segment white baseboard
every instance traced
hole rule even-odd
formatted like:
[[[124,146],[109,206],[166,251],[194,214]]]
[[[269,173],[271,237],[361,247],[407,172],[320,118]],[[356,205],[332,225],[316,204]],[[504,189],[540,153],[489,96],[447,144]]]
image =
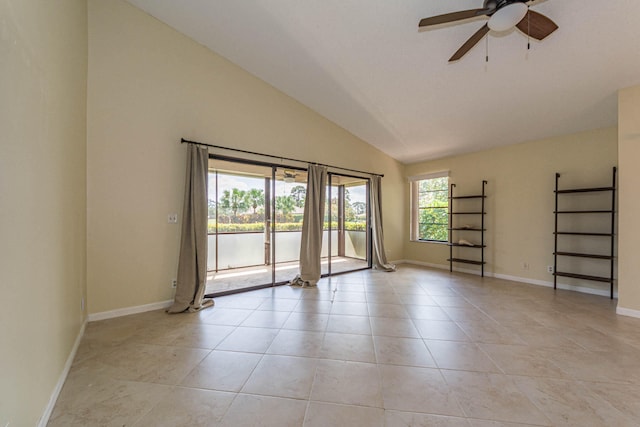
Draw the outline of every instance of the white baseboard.
[[[561,283],[557,283],[557,289],[573,291],[587,294],[610,297],[610,290],[606,289],[599,289],[587,287],[572,285]],[[520,282],[547,287],[554,287],[553,282],[507,275],[499,274],[494,274],[494,277],[506,280]],[[617,292],[614,291],[614,298],[617,298]]]
[[[43,414],[38,423],[38,427],[46,427],[47,424],[52,413],[58,398],[70,370],[84,333],[87,322],[86,319],[80,329],[73,346],[58,380]]]
[[[627,316],[631,317],[640,318],[640,310],[636,310],[627,308],[621,307],[618,305],[616,309],[616,313],[619,315]]]
[[[419,261],[411,260],[402,260],[397,263],[401,263],[417,265],[432,268],[444,270],[449,270],[450,268],[449,264],[436,264]],[[478,275],[480,270],[467,269],[455,267],[453,269],[454,272],[459,272]],[[493,277],[493,274],[485,271],[485,277]]]
[[[94,313],[88,315],[88,322],[96,321],[119,317],[134,314],[166,308],[170,306],[173,302],[173,299],[164,301],[153,303],[137,306],[123,308],[109,311]]]
[[[492,277],[500,279],[518,282],[547,287],[553,287],[553,282],[515,276],[495,273],[485,271],[485,277]],[[567,290],[589,294],[609,297],[611,292],[607,289],[599,289],[558,283],[556,288],[563,290]],[[432,268],[449,270],[449,265],[437,264],[411,260],[402,260],[396,262],[401,263],[418,265]],[[477,274],[478,270],[464,269],[454,267],[454,271],[473,274]],[[614,292],[614,298],[617,298],[617,292]]]

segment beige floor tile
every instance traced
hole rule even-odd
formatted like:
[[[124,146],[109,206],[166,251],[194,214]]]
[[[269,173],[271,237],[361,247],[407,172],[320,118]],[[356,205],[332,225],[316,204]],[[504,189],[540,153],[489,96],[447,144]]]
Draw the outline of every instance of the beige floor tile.
[[[538,425],[552,425],[542,412],[519,390],[511,377],[501,374],[469,372],[461,371],[447,371],[442,372],[450,389],[454,392],[467,417],[499,421],[522,423],[528,423]]]
[[[348,291],[344,290],[339,290],[335,292],[333,300],[335,301],[358,302],[366,302],[366,296],[364,292],[364,288],[362,285],[358,285],[362,290],[358,292],[354,292],[353,290],[349,289]]]
[[[296,330],[315,331],[324,332],[327,327],[329,316],[328,314],[321,314],[309,313],[293,312],[282,327],[284,329]]]
[[[308,425],[346,425],[429,426],[509,427],[539,425],[620,426],[640,424],[640,320],[616,315],[616,300],[485,277],[400,264],[394,274],[372,270],[322,279],[316,288],[277,287],[217,298],[215,308],[171,316],[160,310],[89,323],[49,423],[55,426],[206,424],[199,414],[210,413],[210,425],[241,426],[250,425],[298,426]],[[276,395],[298,396],[294,400]]]
[[[468,419],[468,421],[471,427],[530,427],[534,425],[528,424],[514,423],[486,420]]]
[[[447,369],[471,371],[482,372],[501,372],[492,360],[474,343],[449,341],[425,340],[425,342],[438,367],[442,369]]]
[[[382,395],[379,370],[376,364],[330,360],[319,360],[310,398],[313,401],[334,403],[382,408]]]
[[[488,344],[479,344],[483,350],[504,373],[512,375],[521,375],[537,377],[564,378],[569,378],[569,375],[562,370],[551,361],[535,347],[518,345]]]
[[[601,383],[581,383],[581,386],[588,390],[593,394],[606,401],[630,419],[635,420],[640,424],[640,385],[629,385]]]
[[[469,337],[464,332],[461,328],[451,321],[425,320],[421,319],[414,319],[414,323],[420,334],[424,339],[439,340],[462,341],[469,341]]]
[[[406,412],[390,410],[385,410],[385,427],[466,427],[470,427],[469,423],[464,418],[444,416],[434,415],[429,415],[421,413]]]
[[[168,344],[174,346],[198,348],[209,349],[213,349],[236,328],[232,326],[201,324],[191,324],[184,327],[180,334]]]
[[[487,321],[475,321],[471,322],[467,321],[459,321],[455,323],[464,331],[471,341],[478,343],[511,344],[515,344],[524,345],[525,343],[516,333],[509,329],[498,324],[491,320]]]
[[[444,415],[463,416],[463,413],[453,393],[448,388],[438,369],[384,365],[380,365],[384,403],[384,408],[387,409]]]
[[[253,310],[242,309],[224,308],[216,306],[210,310],[204,310],[201,320],[203,323],[221,325],[238,326],[248,317],[253,313]]]
[[[122,345],[118,350],[96,358],[96,365],[103,367],[111,378],[123,380],[158,383],[173,385],[177,384],[196,366],[209,354],[210,350],[191,348],[130,343]]]
[[[486,314],[477,308],[473,307],[442,307],[443,309],[451,319],[455,321],[468,322],[472,322],[476,321],[483,322],[492,321],[492,319]]]
[[[307,402],[303,400],[298,400],[266,396],[262,396],[239,394],[233,402],[219,426],[226,427],[298,427],[303,424]]]
[[[409,314],[406,310],[402,304],[392,304],[368,303],[369,315],[373,317],[390,318],[409,318]]]
[[[334,295],[334,291],[331,289],[327,289],[307,288],[301,296],[299,304],[315,301],[325,301],[330,303],[333,299]],[[297,305],[296,311],[298,307]]]
[[[441,307],[451,307],[470,308],[474,307],[463,297],[459,296],[432,295],[431,295],[433,300]]]
[[[354,316],[331,314],[329,317],[326,331],[329,332],[352,334],[371,335],[371,328],[369,318],[365,316]]]
[[[277,335],[265,353],[270,354],[286,355],[295,356],[318,357],[321,351],[324,339],[324,332],[288,330],[283,329]]]
[[[270,328],[281,328],[290,315],[290,312],[276,311],[255,311],[242,322],[240,326],[247,327]]]
[[[307,410],[303,427],[385,427],[384,418],[384,410],[380,408],[372,408],[368,407],[343,405],[315,402],[311,402]]]
[[[387,336],[396,337],[419,338],[421,337],[414,325],[413,321],[410,319],[396,318],[370,317],[371,328],[374,336]]]
[[[237,294],[234,295],[219,297],[215,299],[215,307],[218,308],[224,308],[245,309],[254,310],[258,308],[267,298],[257,298],[249,296],[243,296],[247,294]],[[213,309],[215,312],[215,308]]]
[[[581,349],[563,349],[563,351],[558,351],[555,349],[540,349],[539,351],[573,379],[596,382],[604,382],[628,384],[640,384],[640,366],[636,365],[636,370],[628,365],[626,366],[614,360],[616,356],[615,352],[608,353],[598,353]]]
[[[375,353],[372,336],[368,335],[361,335],[334,333],[326,332],[321,350],[318,357],[330,359],[369,362],[375,362]]]
[[[441,307],[433,306],[428,306],[407,304],[405,307],[411,319],[430,320],[450,321],[451,319]]]
[[[278,286],[271,288],[273,298],[296,299],[301,299],[304,294],[312,289],[285,285],[286,286]],[[290,278],[293,279],[293,277]]]
[[[367,303],[363,302],[354,302],[338,301],[334,301],[331,310],[331,314],[348,315],[367,316],[368,312]]]
[[[300,399],[308,399],[315,374],[317,359],[300,357],[273,355],[265,355],[256,367],[240,392],[247,394],[254,394],[267,395]]]
[[[102,379],[88,385],[80,390],[69,391],[66,385],[62,390],[48,424],[51,427],[64,427],[107,426],[119,427],[125,425],[132,425],[154,406],[159,401],[171,391],[171,387],[165,385],[107,379]]]
[[[312,313],[321,314],[329,314],[331,311],[333,305],[331,301],[332,293],[325,299],[304,299],[300,300],[297,306],[295,307],[294,312]]]
[[[134,427],[203,427],[215,425],[219,423],[237,394],[215,391],[176,387],[136,423]]]
[[[263,356],[259,354],[249,353],[218,351],[217,350],[210,353],[198,366],[194,368],[184,380],[180,383],[182,386],[215,390],[236,392],[240,391],[243,386]]]
[[[376,289],[369,289],[366,293],[366,299],[368,303],[376,303],[383,304],[381,303],[394,304],[401,304],[402,302],[400,297],[391,290],[387,289],[378,290]]]
[[[426,295],[426,291],[417,283],[405,283],[395,281],[393,287],[396,293],[402,295]]]
[[[388,337],[378,336],[374,338],[374,343],[377,363],[382,364],[410,366],[423,367],[436,367],[436,364],[422,339],[395,337]]]
[[[248,327],[238,327],[217,346],[217,350],[236,351],[247,352],[264,353],[268,348],[279,331],[279,329],[258,328]]]
[[[293,311],[298,304],[299,304],[299,300],[295,299],[273,298],[268,298],[256,309],[260,311],[262,310],[269,311],[280,311],[289,312]]]
[[[405,294],[401,294],[400,299],[402,303],[408,305],[431,306],[438,306],[434,300],[431,296],[427,295]]]
[[[628,427],[637,426],[637,423],[630,420],[607,402],[598,398],[577,383],[572,381],[556,380],[548,378],[538,378],[519,377],[514,380],[518,387],[551,421],[553,426],[605,426]]]

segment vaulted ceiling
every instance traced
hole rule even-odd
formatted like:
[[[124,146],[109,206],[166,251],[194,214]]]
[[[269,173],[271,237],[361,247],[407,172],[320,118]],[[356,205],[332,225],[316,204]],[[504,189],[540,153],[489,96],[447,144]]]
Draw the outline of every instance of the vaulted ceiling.
[[[617,90],[640,82],[640,0],[546,0],[529,2],[531,9],[548,16],[560,27],[544,41],[531,40],[531,49],[527,50],[527,36],[517,30],[490,34],[458,61],[449,63],[448,59],[486,21],[484,17],[418,30],[420,18],[483,6],[481,0],[133,0],[127,1],[226,58],[401,162],[409,163],[559,135],[615,125],[617,120]]]

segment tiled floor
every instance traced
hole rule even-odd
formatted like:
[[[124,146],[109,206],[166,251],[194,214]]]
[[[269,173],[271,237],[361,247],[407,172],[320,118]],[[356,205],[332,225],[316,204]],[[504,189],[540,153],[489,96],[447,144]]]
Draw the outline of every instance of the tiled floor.
[[[210,271],[207,275],[206,294],[214,294],[250,288],[272,283],[272,265],[261,265],[255,266],[222,270],[218,272]],[[331,260],[331,268],[332,274],[363,269],[367,268],[368,261],[354,258],[334,256]],[[299,270],[299,263],[297,262],[283,262],[277,263],[275,268],[276,272],[275,283],[293,280]],[[321,268],[322,274],[329,274],[328,258],[323,258],[321,262]]]
[[[365,271],[321,281],[317,289],[282,287],[217,298],[215,307],[196,314],[168,315],[160,311],[90,323],[49,423],[53,426],[323,426],[420,426],[499,427],[526,425],[561,426],[640,426],[640,320],[615,315],[615,302],[606,298],[505,281],[401,265],[396,273]]]

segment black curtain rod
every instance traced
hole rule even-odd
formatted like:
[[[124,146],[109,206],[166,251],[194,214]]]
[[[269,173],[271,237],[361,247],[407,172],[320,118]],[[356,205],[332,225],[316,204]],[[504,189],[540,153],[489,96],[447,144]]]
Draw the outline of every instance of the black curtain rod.
[[[385,176],[382,174],[367,172],[358,170],[335,166],[313,162],[306,161],[292,158],[278,156],[266,154],[244,150],[240,149],[221,146],[192,141],[181,138],[181,143],[188,143],[205,146],[209,147],[233,151],[242,153],[267,157],[283,160],[293,161],[297,162],[306,163],[310,163],[335,169],[363,174],[368,175],[373,175],[383,177]]]

